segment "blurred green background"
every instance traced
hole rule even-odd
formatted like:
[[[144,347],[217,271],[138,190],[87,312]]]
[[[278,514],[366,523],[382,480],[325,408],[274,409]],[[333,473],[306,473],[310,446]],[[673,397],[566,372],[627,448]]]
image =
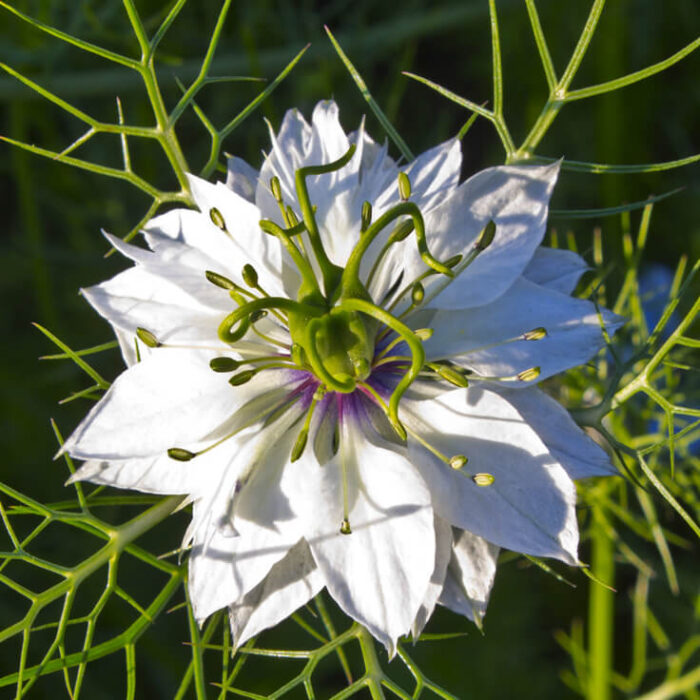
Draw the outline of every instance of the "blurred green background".
[[[107,248],[99,229],[124,235],[144,213],[149,201],[131,186],[46,160],[0,143],[0,194],[3,215],[0,326],[3,330],[0,372],[2,466],[0,478],[37,498],[50,501],[68,497],[62,486],[66,466],[50,461],[57,446],[48,422],[52,415],[66,435],[88,408],[84,401],[57,406],[58,399],[88,384],[73,364],[40,362],[37,358],[53,348],[29,323],[39,321],[76,349],[110,340],[109,329],[78,295],[78,289],[108,278],[126,265],[115,256],[104,259]],[[277,91],[227,139],[224,149],[258,166],[268,142],[263,115],[277,127],[286,108],[297,107],[308,117],[318,99],[337,99],[346,131],[356,128],[367,106],[322,30],[329,25],[381,106],[415,153],[455,135],[470,115],[432,91],[400,75],[403,69],[423,75],[480,104],[491,97],[491,53],[487,0],[330,1],[242,0],[231,7],[212,73],[272,78],[309,41],[312,47]],[[576,574],[577,590],[566,587],[537,569],[513,561],[499,570],[483,638],[471,624],[446,613],[437,615],[428,630],[466,631],[469,635],[456,641],[424,644],[416,648],[416,659],[440,682],[464,698],[573,698],[557,674],[571,663],[553,635],[585,614],[587,580]],[[700,151],[700,53],[696,52],[668,71],[623,90],[566,106],[538,149],[539,155],[608,163],[642,163],[676,159]],[[130,124],[152,125],[152,115],[139,76],[81,52],[26,26],[0,7],[0,59],[99,119],[115,120],[117,94]],[[599,208],[634,201],[682,186],[685,190],[656,206],[645,261],[674,266],[682,253],[698,258],[700,165],[644,175],[597,175],[564,173],[554,195],[553,208]],[[700,24],[698,0],[610,0],[573,88],[604,82],[667,57],[696,38]],[[498,0],[504,61],[505,114],[516,142],[521,141],[545,102],[546,86],[522,1]],[[138,52],[121,3],[116,0],[14,0],[14,6],[45,22],[100,45],[134,56]],[[0,134],[60,151],[85,131],[80,124],[8,75],[0,77]],[[166,104],[172,107],[180,94],[175,77],[187,82],[195,76],[221,3],[216,0],[191,0],[160,47],[159,74]],[[158,623],[145,637],[137,697],[172,698],[187,651],[178,642],[187,638],[183,617]],[[561,73],[591,7],[588,0],[539,0],[537,4],[556,67]],[[260,83],[222,83],[205,88],[197,102],[216,125],[223,125],[260,91]],[[491,125],[479,118],[464,140],[464,174],[502,162],[503,151]],[[620,220],[614,217],[597,220],[551,222],[561,231],[573,230],[581,252],[590,251],[592,227],[601,225],[608,262],[620,254]],[[152,144],[131,142],[135,171],[157,186],[175,186],[165,158]],[[194,172],[205,164],[210,142],[191,112],[182,121],[177,135]],[[626,596],[634,579],[619,569],[616,641],[620,664],[626,667],[630,614]],[[91,678],[89,698],[122,698],[120,663],[103,662],[106,675]],[[101,135],[78,152],[82,157],[120,167],[119,140]],[[665,612],[681,640],[698,624],[684,615],[686,600],[672,598],[657,579],[658,596],[669,595]],[[155,0],[136,3],[152,32],[171,4]],[[117,353],[107,353],[94,363],[110,378],[122,367]],[[176,547],[186,519],[182,515],[162,537]],[[682,576],[697,579],[690,555],[680,552],[678,563]],[[50,682],[42,681],[29,697],[53,697]],[[379,123],[369,114],[366,128],[378,140],[385,138]],[[13,653],[1,653],[0,672],[14,669]],[[12,605],[0,599],[0,627]],[[290,626],[272,634],[294,634]]]

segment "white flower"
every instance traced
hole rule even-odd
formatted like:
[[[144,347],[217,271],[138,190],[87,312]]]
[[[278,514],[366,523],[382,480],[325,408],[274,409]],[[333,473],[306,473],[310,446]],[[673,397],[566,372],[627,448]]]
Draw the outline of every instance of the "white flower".
[[[347,137],[339,124],[336,104],[326,101],[315,108],[311,126],[295,111],[288,112],[259,173],[238,158],[230,159],[227,184],[189,179],[199,211],[177,209],[151,220],[144,233],[149,250],[108,238],[135,266],[83,294],[114,328],[129,366],[68,439],[63,450],[86,461],[74,478],[147,492],[188,495],[194,506],[188,534],[190,596],[199,620],[228,605],[236,645],[283,619],[325,587],[341,607],[392,651],[400,634],[419,634],[438,602],[478,622],[485,612],[500,547],[578,564],[574,479],[612,473],[607,457],[535,383],[589,359],[602,345],[599,316],[592,303],[569,296],[586,265],[572,252],[539,248],[558,167],[490,167],[460,185],[461,147],[455,139],[430,150],[402,168],[360,129]],[[602,318],[612,331],[619,319],[605,311]]]

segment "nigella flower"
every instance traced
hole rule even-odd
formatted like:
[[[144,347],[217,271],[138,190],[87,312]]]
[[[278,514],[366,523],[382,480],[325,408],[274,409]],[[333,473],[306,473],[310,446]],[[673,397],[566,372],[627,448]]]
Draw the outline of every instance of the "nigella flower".
[[[419,635],[437,602],[478,622],[484,614],[500,548],[578,564],[574,479],[612,473],[606,455],[573,422],[566,411],[535,386],[538,381],[588,360],[602,345],[601,318],[592,303],[569,296],[586,264],[572,252],[539,248],[558,166],[492,167],[459,184],[460,144],[450,140],[401,167],[361,129],[347,136],[340,126],[335,103],[318,104],[310,126],[297,111],[288,112],[259,173],[237,157],[230,159],[227,182],[214,185],[192,176],[189,183],[199,211],[177,209],[153,219],[143,232],[148,249],[108,238],[135,266],[83,293],[115,330],[128,366],[66,442],[63,450],[86,461],[74,478],[128,489],[189,496],[194,514],[188,532],[190,597],[199,620],[228,605],[236,646],[289,615],[325,587],[347,614],[367,627],[391,652],[400,634]],[[618,319],[605,311],[601,317],[611,331]]]

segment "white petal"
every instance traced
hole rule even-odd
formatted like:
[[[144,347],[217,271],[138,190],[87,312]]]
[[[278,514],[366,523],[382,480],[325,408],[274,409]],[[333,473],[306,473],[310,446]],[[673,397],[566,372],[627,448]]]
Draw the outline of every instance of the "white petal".
[[[426,595],[411,628],[412,636],[414,640],[418,639],[431,616],[445,585],[445,578],[452,551],[452,529],[446,521],[436,515],[435,520],[436,547],[435,558],[435,566]]]
[[[408,175],[411,185],[411,194],[410,201],[414,202],[420,209],[423,215],[447,198],[458,186],[462,160],[460,142],[456,139],[452,139],[422,153],[413,161],[400,169]],[[378,198],[377,205],[377,210],[381,212],[393,204],[397,204],[399,200],[397,180],[395,178]]]
[[[545,247],[539,247],[523,272],[525,278],[541,286],[566,294],[572,293],[583,273],[590,269],[585,260],[572,251]]]
[[[227,161],[227,174],[226,185],[234,192],[248,201],[254,203],[259,173],[244,160],[238,157],[230,157]]]
[[[538,381],[588,361],[604,344],[598,313],[592,302],[571,297],[539,286],[520,277],[506,293],[490,304],[480,307],[455,311],[419,312],[410,322],[415,327],[431,326],[435,332],[425,344],[427,358],[432,360],[448,358],[484,376],[512,376],[532,367],[540,367]],[[606,310],[602,310],[602,317],[609,332],[613,332],[622,322],[621,318]],[[518,340],[507,342],[540,327],[546,328],[547,336],[537,340]],[[526,385],[519,382],[509,382],[509,386]]]
[[[355,194],[355,204],[361,206],[364,201],[369,201],[372,205],[375,220],[390,204],[398,202],[397,176],[399,171],[395,161],[388,154],[388,147],[386,143],[379,145],[365,132],[363,119],[359,130],[350,135],[351,142],[356,144],[360,157],[360,163],[358,177],[359,181],[357,190]]]
[[[260,285],[272,295],[282,294],[281,276],[282,257],[279,243],[276,238],[263,232],[258,225],[262,217],[258,207],[232,191],[224,184],[219,182],[215,185],[189,174],[188,180],[195,200],[202,213],[204,226],[200,226],[200,237],[215,240],[221,251],[216,259],[230,260],[230,264],[239,272],[245,264],[251,264],[257,271],[260,279]],[[228,233],[222,231],[211,221],[210,212],[214,208],[218,210],[224,220]],[[240,272],[234,280],[240,279]]]
[[[578,531],[575,512],[575,487],[562,466],[557,463],[536,433],[528,425],[512,405],[493,392],[469,388],[446,392],[436,399],[421,401],[402,400],[402,420],[419,436],[448,457],[465,454],[469,461],[461,470],[455,470],[437,458],[416,441],[409,439],[409,453],[412,461],[421,471],[432,492],[436,514],[458,527],[467,530],[505,548],[538,556],[556,557],[574,565],[577,561]],[[490,486],[478,486],[469,476],[478,473],[492,474],[494,481]]]
[[[291,465],[289,491],[294,510],[303,514],[306,521],[306,537],[329,592],[347,614],[364,625],[393,654],[397,638],[408,632],[424,600],[435,566],[435,539],[434,522],[428,489],[418,473],[404,457],[391,450],[369,443],[352,421],[345,419],[341,434],[341,446],[337,456],[324,466],[319,466],[308,447],[301,460]],[[352,535],[339,534],[343,513],[342,463],[347,471],[349,513]]]
[[[290,205],[295,198],[294,179],[295,170],[303,165],[312,136],[312,129],[298,110],[294,109],[286,111],[277,136],[268,123],[272,147],[261,168],[256,191],[255,202],[263,217],[282,223],[278,205],[270,191],[270,181],[273,176],[278,177],[284,200]]]
[[[193,351],[163,349],[123,372],[115,381],[102,399],[92,409],[68,439],[61,450],[81,459],[124,460],[132,458],[158,456],[169,448],[197,443],[211,433],[259,391],[257,380],[270,373],[259,374],[246,384],[236,387],[229,386],[225,375],[212,372],[207,362],[214,355]]]
[[[217,610],[239,600],[265,577],[276,562],[283,558],[294,543],[275,530],[257,526],[243,535],[234,535],[213,529],[207,533],[207,539],[194,539],[189,560],[189,591],[196,619],[201,622]]]
[[[426,214],[425,224],[429,247],[433,256],[440,260],[446,260],[456,254],[468,255],[487,221],[492,220],[496,223],[495,239],[485,251],[433,299],[432,305],[439,308],[452,309],[467,308],[484,305],[496,299],[508,289],[529,263],[544,234],[549,200],[559,169],[559,164],[546,166],[505,166],[487,169],[478,173],[457,188],[447,200]],[[407,282],[416,278],[425,268],[414,247],[406,246],[405,270]],[[448,282],[443,276],[432,276],[426,290],[428,297]]]
[[[96,310],[114,326],[123,331],[133,339],[137,328],[142,327],[152,332],[160,342],[183,343],[219,347],[223,350],[228,347],[219,340],[217,333],[218,327],[224,317],[223,313],[201,305],[195,299],[167,280],[150,272],[141,265],[126,270],[105,282],[83,290],[83,295]]]
[[[510,402],[538,434],[552,454],[564,468],[572,479],[580,479],[589,477],[618,475],[617,471],[612,465],[606,452],[598,445],[577,425],[568,412],[555,400],[537,388],[533,387],[519,390],[497,390],[506,400]]]
[[[443,591],[439,600],[440,604],[459,614],[466,616],[480,626],[487,607],[489,597],[495,578],[499,548],[480,537],[469,532],[455,529],[454,544]]]
[[[293,415],[293,408],[282,418],[255,434],[242,435],[233,441],[237,447],[230,463],[223,472],[215,488],[210,484],[200,501],[196,501],[191,528],[193,547],[190,562],[190,591],[197,618],[202,619],[221,607],[233,603],[255,587],[301,538],[301,521],[293,514],[279,484],[286,470],[295,434],[291,428],[299,413]]]
[[[89,481],[93,483],[149,493],[170,494],[189,493],[192,487],[193,471],[200,468],[199,462],[196,466],[190,463],[176,461],[165,455],[161,456],[123,461],[114,461],[88,460],[67,480],[66,485],[81,481]]]
[[[227,270],[233,271],[236,249],[232,247],[232,242],[230,237],[213,224],[208,210],[200,211],[184,209],[175,209],[150,220],[144,228],[143,235],[149,246],[154,252],[164,256],[169,256],[173,246],[167,244],[174,242],[188,247],[191,251],[187,259],[188,265],[201,269],[201,265],[205,265],[204,270],[211,269],[222,274],[229,274]],[[206,194],[217,193],[216,186],[198,179],[197,183],[202,183],[200,198],[204,206]]]
[[[111,245],[123,255],[144,267],[145,271],[168,282],[192,297],[196,301],[212,309],[228,312],[231,308],[231,299],[225,291],[215,286],[207,280],[205,273],[208,269],[222,274],[221,266],[197,250],[181,242],[162,236],[158,246],[158,253],[125,243],[118,238],[109,234],[104,234]],[[151,234],[151,241],[159,234]]]
[[[324,584],[323,578],[313,559],[307,543],[303,540],[291,548],[285,557],[274,565],[264,580],[229,608],[230,621],[235,650],[244,644],[247,640],[263,631],[280,623],[320,592]]]

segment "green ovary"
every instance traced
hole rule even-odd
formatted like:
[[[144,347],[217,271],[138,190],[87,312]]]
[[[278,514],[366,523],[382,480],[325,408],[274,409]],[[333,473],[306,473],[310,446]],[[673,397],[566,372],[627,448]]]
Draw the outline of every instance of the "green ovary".
[[[369,376],[374,352],[374,339],[376,328],[376,321],[359,313],[338,308],[333,308],[325,314],[316,318],[300,320],[295,324],[290,317],[290,329],[293,341],[302,362],[307,362],[316,376],[331,389],[345,393],[354,390],[357,381],[362,381]]]

